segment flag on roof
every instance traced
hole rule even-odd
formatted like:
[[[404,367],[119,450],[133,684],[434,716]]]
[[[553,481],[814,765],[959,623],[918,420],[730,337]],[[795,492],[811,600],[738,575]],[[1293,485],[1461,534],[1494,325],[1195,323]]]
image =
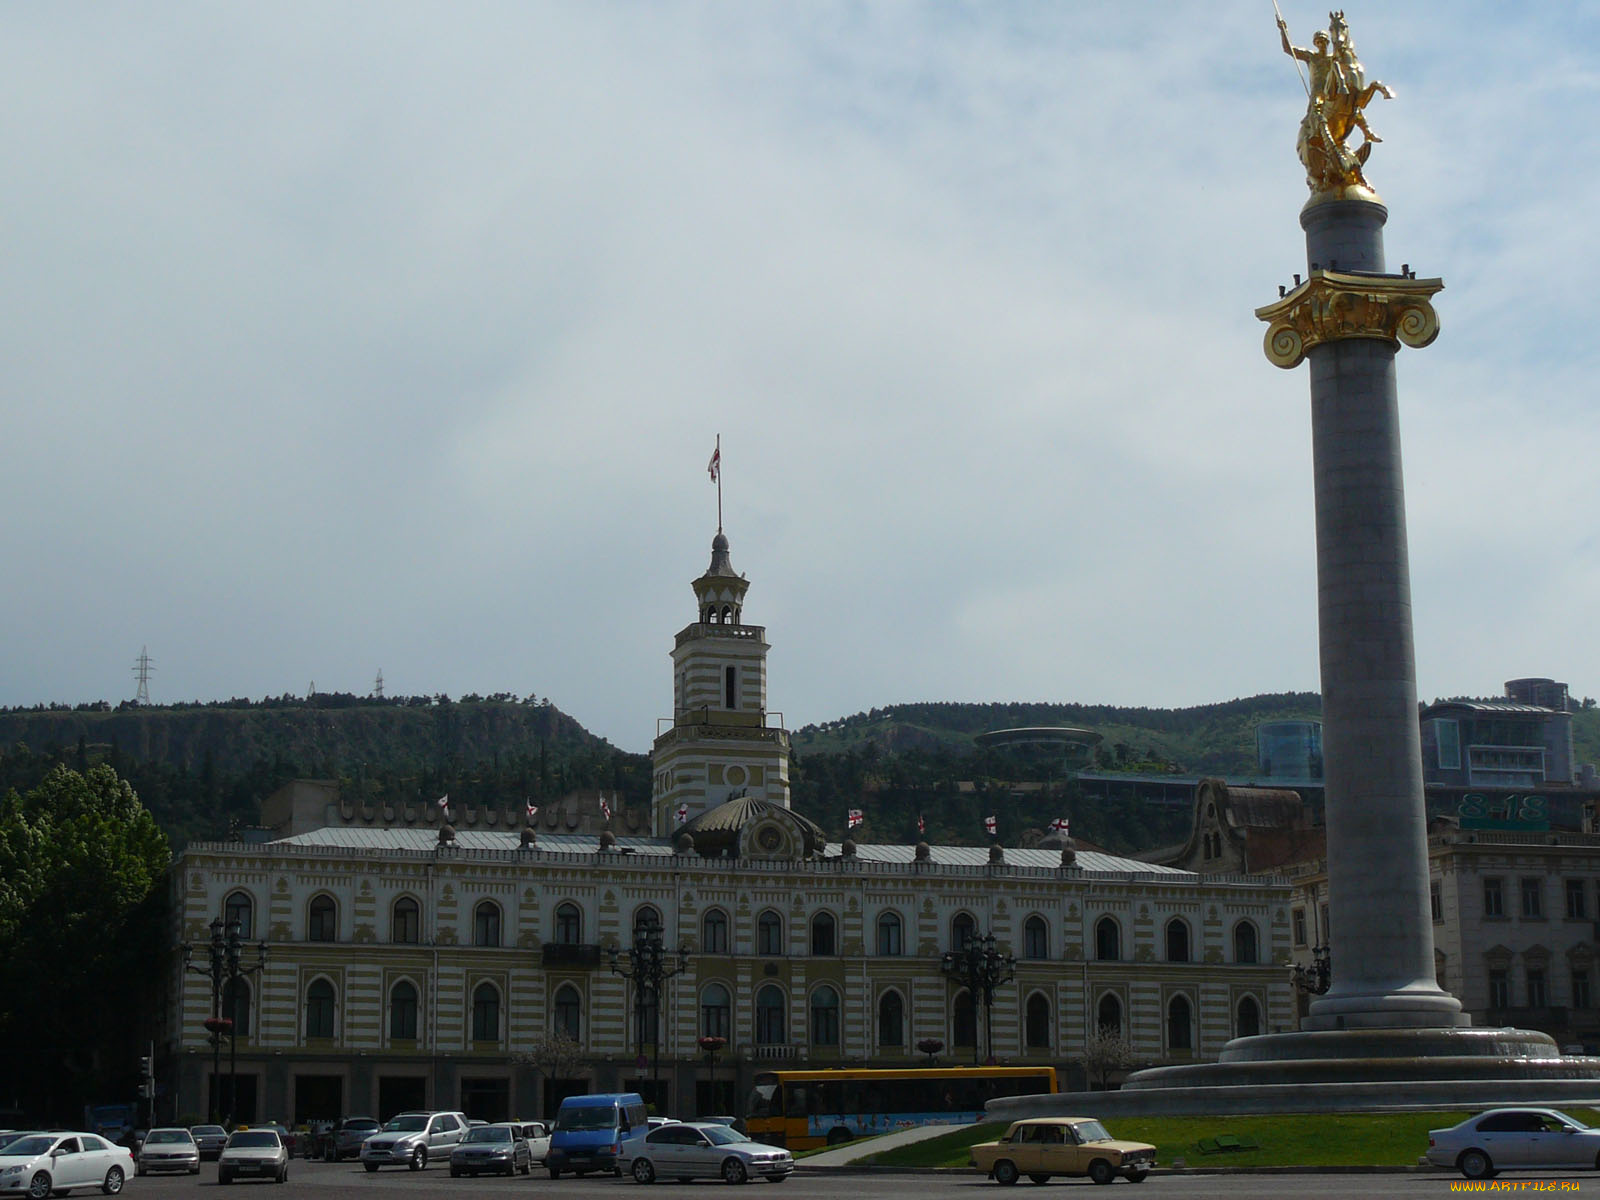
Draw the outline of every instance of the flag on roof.
[[[919,813],[917,821],[917,828],[920,835],[926,833],[926,824],[924,815]]]
[[[526,811],[527,819],[531,822],[536,816],[539,810],[538,806],[533,803],[530,798],[526,803]]]
[[[448,792],[438,798],[433,804],[440,809],[443,819],[447,821],[451,818],[448,805],[449,799]]]
[[[686,803],[681,803],[676,810],[676,816],[677,820],[680,825],[686,823],[689,814],[689,810]]]
[[[601,794],[599,800],[599,806],[604,818],[610,821],[612,814],[610,807],[604,795]]]
[[[719,443],[708,463],[708,471],[710,480],[714,482],[718,481],[720,473],[720,445]]]
[[[1068,833],[1069,827],[1069,820],[1065,817],[1058,817],[1052,821],[1050,828],[1054,831],[1064,835]]]
[[[997,817],[994,815],[989,815],[984,818],[985,831],[992,836],[997,833]]]
[[[849,809],[847,815],[847,828],[852,830],[864,822],[864,811],[861,809]]]

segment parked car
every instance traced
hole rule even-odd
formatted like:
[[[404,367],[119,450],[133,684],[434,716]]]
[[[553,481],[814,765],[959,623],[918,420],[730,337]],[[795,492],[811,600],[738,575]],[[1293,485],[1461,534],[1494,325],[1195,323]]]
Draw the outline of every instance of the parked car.
[[[221,1153],[227,1141],[228,1135],[227,1130],[220,1125],[204,1124],[190,1127],[190,1132],[196,1142],[202,1161],[216,1159]]]
[[[297,1134],[281,1123],[269,1121],[247,1126],[242,1126],[238,1128],[249,1128],[258,1130],[269,1129],[277,1133],[282,1141],[289,1157],[294,1157],[296,1153],[298,1142]]]
[[[683,1181],[695,1178],[720,1178],[730,1184],[742,1184],[755,1177],[778,1183],[794,1171],[794,1159],[788,1150],[757,1142],[723,1124],[706,1122],[672,1122],[623,1143],[618,1165],[638,1183],[649,1184],[662,1177]]]
[[[523,1120],[510,1122],[522,1126],[522,1135],[528,1146],[532,1162],[542,1166],[549,1152],[551,1137],[549,1126],[544,1121],[530,1121]]]
[[[189,1129],[178,1127],[162,1127],[150,1130],[142,1142],[136,1157],[136,1174],[143,1175],[158,1171],[179,1171],[190,1174],[198,1174],[200,1170],[200,1152]]]
[[[508,1123],[487,1123],[470,1128],[449,1154],[449,1170],[452,1177],[490,1172],[509,1176],[518,1173],[531,1173],[532,1158],[520,1124]]]
[[[226,1185],[241,1177],[271,1178],[279,1185],[287,1181],[290,1152],[277,1126],[264,1125],[239,1129],[231,1134],[218,1160],[218,1184]]]
[[[1600,1169],[1600,1131],[1558,1110],[1545,1108],[1499,1108],[1486,1111],[1448,1128],[1429,1131],[1426,1156],[1431,1165],[1458,1168],[1467,1179],[1489,1179],[1505,1168],[1545,1168]]]
[[[66,1195],[70,1190],[96,1186],[109,1196],[120,1192],[128,1175],[135,1171],[131,1152],[95,1134],[79,1132],[53,1132],[25,1135],[0,1150],[0,1194],[25,1194],[31,1200],[44,1200],[48,1197]]]
[[[460,1111],[443,1112],[416,1111],[401,1113],[390,1119],[379,1132],[371,1135],[362,1144],[360,1155],[363,1166],[370,1173],[385,1165],[403,1165],[412,1170],[423,1170],[432,1158],[448,1159],[451,1150],[462,1138],[468,1127],[468,1118]]]
[[[566,1097],[560,1104],[546,1159],[546,1167],[552,1179],[558,1179],[565,1170],[582,1177],[594,1171],[607,1171],[618,1175],[622,1173],[619,1158],[623,1144],[629,1139],[642,1136],[648,1129],[648,1116],[642,1097],[637,1093],[608,1093]]]
[[[311,1157],[319,1157],[326,1161],[331,1162],[360,1157],[361,1148],[366,1138],[380,1131],[382,1125],[375,1118],[367,1116],[351,1116],[334,1123],[329,1130],[318,1135],[316,1146],[308,1152]]]
[[[743,1134],[749,1133],[745,1122],[742,1117],[727,1115],[705,1115],[694,1118],[696,1122],[722,1124],[730,1127]]]
[[[999,1141],[974,1144],[970,1149],[970,1164],[1001,1184],[1014,1184],[1022,1174],[1038,1185],[1055,1176],[1087,1176],[1098,1184],[1111,1183],[1119,1174],[1133,1182],[1142,1181],[1154,1165],[1156,1148],[1148,1143],[1115,1140],[1099,1120],[1086,1117],[1039,1117],[1013,1122]]]

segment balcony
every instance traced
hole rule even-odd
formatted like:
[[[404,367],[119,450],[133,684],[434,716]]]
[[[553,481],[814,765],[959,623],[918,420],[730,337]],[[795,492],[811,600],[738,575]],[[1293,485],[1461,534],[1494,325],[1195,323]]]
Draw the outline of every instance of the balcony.
[[[542,966],[547,969],[591,969],[601,966],[601,947],[594,944],[546,943],[542,948]]]

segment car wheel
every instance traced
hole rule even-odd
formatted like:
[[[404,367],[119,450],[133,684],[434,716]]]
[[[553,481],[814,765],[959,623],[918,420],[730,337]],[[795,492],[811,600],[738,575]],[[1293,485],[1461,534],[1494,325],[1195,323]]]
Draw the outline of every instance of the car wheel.
[[[1039,1185],[1045,1184],[1050,1179],[1050,1175],[1038,1173],[1030,1173],[1028,1177],[1032,1183]]]
[[[1469,1149],[1458,1157],[1457,1164],[1465,1178],[1472,1180],[1488,1179],[1493,1173],[1492,1161],[1484,1151],[1477,1149]]]
[[[518,1170],[524,1175],[531,1175],[532,1164],[531,1161],[523,1164]]]
[[[375,1173],[378,1169],[378,1164],[363,1162],[363,1166],[368,1173]]]
[[[1010,1160],[1001,1159],[994,1164],[992,1171],[992,1176],[997,1183],[1004,1185],[1012,1185],[1016,1183],[1019,1177],[1019,1172],[1015,1164]]]
[[[449,1169],[450,1178],[459,1178],[463,1173],[461,1169],[452,1165]]]
[[[748,1173],[744,1163],[741,1159],[730,1157],[724,1161],[721,1171],[721,1176],[726,1183],[733,1184],[742,1184],[748,1181]]]
[[[101,1186],[102,1192],[107,1195],[116,1195],[122,1190],[125,1176],[122,1168],[115,1166],[108,1169]]]
[[[503,1173],[506,1177],[514,1177],[517,1172],[517,1169],[514,1163],[508,1163]]]
[[[1109,1184],[1114,1181],[1115,1173],[1110,1163],[1102,1159],[1096,1159],[1090,1165],[1088,1171],[1089,1178],[1096,1184]]]
[[[1148,1174],[1148,1170],[1143,1169],[1139,1169],[1128,1172],[1125,1177],[1130,1183],[1138,1183],[1144,1181]]]
[[[413,1153],[408,1164],[410,1170],[415,1171],[419,1171],[426,1168],[428,1156],[426,1147],[418,1146]]]
[[[553,1180],[559,1180],[563,1172],[558,1168],[550,1167],[548,1170],[549,1177]]]
[[[286,1163],[277,1176],[276,1182],[280,1184],[286,1183],[289,1173],[288,1164]]]
[[[337,1162],[339,1158],[337,1151],[331,1146],[324,1152],[324,1161],[331,1163]]]
[[[654,1183],[656,1174],[652,1164],[649,1160],[641,1157],[633,1162],[631,1174],[636,1182],[642,1184]]]
[[[146,1174],[146,1170],[142,1164],[136,1164],[135,1171],[136,1176],[141,1177]]]
[[[191,1169],[188,1173],[192,1175],[198,1175],[200,1172],[200,1167],[197,1163],[197,1165]]]
[[[38,1171],[30,1181],[27,1193],[30,1200],[45,1200],[51,1194],[50,1177],[45,1171]]]

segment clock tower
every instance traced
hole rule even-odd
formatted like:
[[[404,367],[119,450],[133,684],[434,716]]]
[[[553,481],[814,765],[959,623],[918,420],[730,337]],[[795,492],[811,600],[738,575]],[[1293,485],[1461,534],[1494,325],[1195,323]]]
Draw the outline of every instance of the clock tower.
[[[768,726],[765,628],[743,623],[743,607],[749,581],[731,567],[728,538],[720,530],[713,539],[710,566],[692,585],[697,603],[696,620],[677,634],[672,656],[674,673],[672,726],[656,738],[653,749],[652,825],[656,836],[669,836],[682,824],[727,801],[743,797],[789,807],[789,741],[786,729]]]

